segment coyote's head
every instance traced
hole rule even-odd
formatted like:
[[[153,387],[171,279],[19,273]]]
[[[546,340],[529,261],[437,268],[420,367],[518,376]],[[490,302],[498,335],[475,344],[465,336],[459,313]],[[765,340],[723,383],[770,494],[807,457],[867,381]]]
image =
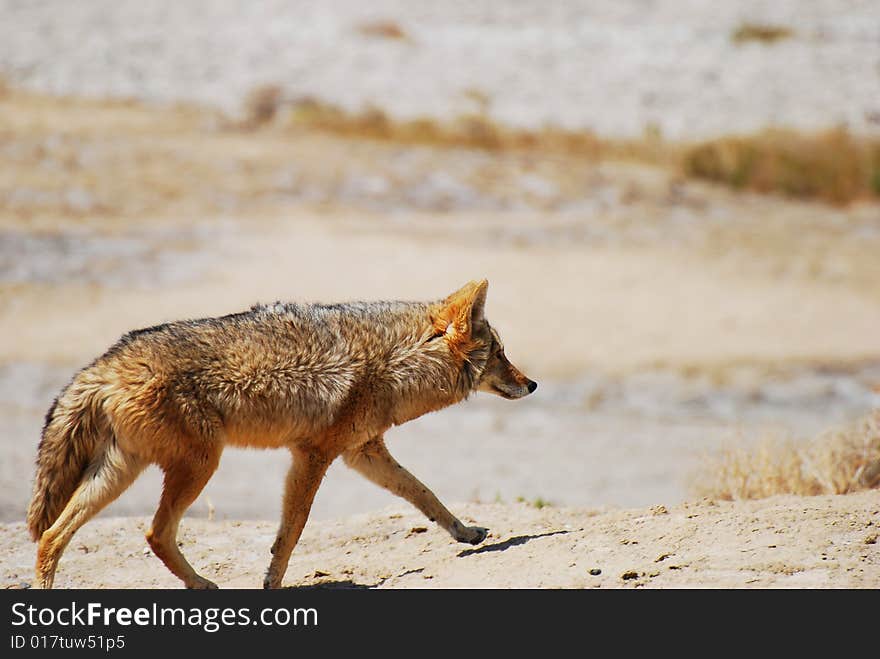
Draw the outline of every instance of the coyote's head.
[[[432,315],[432,335],[428,340],[442,339],[449,352],[460,361],[471,382],[473,389],[492,393],[508,399],[518,399],[536,391],[537,384],[522,373],[506,358],[500,336],[484,317],[484,308],[489,281],[485,280],[471,282],[449,296],[439,304]]]

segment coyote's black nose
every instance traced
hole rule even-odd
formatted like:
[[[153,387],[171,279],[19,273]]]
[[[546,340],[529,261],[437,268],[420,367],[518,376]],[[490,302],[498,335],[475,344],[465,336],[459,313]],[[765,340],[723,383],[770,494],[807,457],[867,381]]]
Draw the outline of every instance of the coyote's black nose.
[[[537,389],[538,385],[537,383],[533,381],[529,381],[528,385],[527,386],[529,393],[533,392]]]

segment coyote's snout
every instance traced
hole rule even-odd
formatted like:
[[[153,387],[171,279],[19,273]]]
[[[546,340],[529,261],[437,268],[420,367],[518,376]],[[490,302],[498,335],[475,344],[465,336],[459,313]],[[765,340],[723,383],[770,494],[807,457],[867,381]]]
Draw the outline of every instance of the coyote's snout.
[[[472,282],[441,301],[426,303],[396,302],[362,302],[328,305],[272,304],[217,318],[175,322],[130,332],[93,363],[76,374],[48,411],[38,452],[36,478],[27,520],[33,538],[38,542],[36,572],[38,586],[51,588],[59,559],[74,533],[101,509],[120,495],[150,463],[165,471],[163,491],[147,539],[155,555],[190,588],[217,587],[194,571],[179,549],[176,538],[180,520],[217,468],[224,446],[287,448],[294,457],[283,494],[282,517],[263,586],[280,587],[288,561],[306,522],[315,493],[329,465],[338,457],[372,481],[409,501],[459,541],[476,544],[486,539],[487,529],[463,525],[430,490],[394,460],[383,443],[383,433],[391,427],[458,402],[479,389],[513,400],[533,392],[538,387],[507,360],[500,338],[483,315],[488,281]]]
[[[529,379],[506,358],[503,345],[495,329],[490,329],[492,337],[492,345],[490,349],[490,355],[478,386],[478,390],[496,394],[508,399],[516,399],[521,398],[537,390],[537,383]]]

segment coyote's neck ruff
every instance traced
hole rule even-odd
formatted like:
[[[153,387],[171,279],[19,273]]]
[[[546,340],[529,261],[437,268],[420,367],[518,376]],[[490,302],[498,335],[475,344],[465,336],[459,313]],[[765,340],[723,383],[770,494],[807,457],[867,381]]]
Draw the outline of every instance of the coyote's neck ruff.
[[[118,496],[148,464],[158,464],[165,472],[165,488],[148,539],[155,554],[189,587],[210,587],[214,584],[196,574],[175,545],[179,519],[213,474],[225,445],[290,449],[294,459],[285,490],[283,516],[264,586],[279,586],[291,552],[305,524],[314,494],[329,464],[339,456],[370,479],[404,497],[461,541],[479,543],[485,536],[485,529],[464,526],[416,479],[395,462],[385,448],[381,435],[390,427],[463,400],[474,391],[485,390],[511,399],[525,396],[537,387],[506,359],[500,339],[483,315],[488,282],[474,282],[436,303],[381,302],[314,305],[276,303],[217,318],[176,322],[131,332],[74,377],[46,415],[28,521],[33,538],[39,542],[36,572],[40,586],[51,586],[59,557],[75,531],[99,510]]]

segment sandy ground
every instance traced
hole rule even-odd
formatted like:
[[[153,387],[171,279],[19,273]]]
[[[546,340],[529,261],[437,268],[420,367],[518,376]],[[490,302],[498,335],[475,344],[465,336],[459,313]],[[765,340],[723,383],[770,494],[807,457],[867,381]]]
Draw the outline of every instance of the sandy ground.
[[[333,2],[273,0],[227,2],[158,0],[86,0],[74,3],[40,3],[5,0],[0,3],[0,67],[15,83],[50,92],[137,98],[162,101],[197,100],[235,111],[254,85],[279,83],[291,97],[313,96],[354,109],[370,103],[401,117],[431,116],[443,119],[487,106],[492,116],[505,123],[537,127],[546,123],[592,129],[603,135],[640,136],[649,125],[676,139],[758,130],[772,124],[817,130],[845,123],[859,133],[880,131],[880,80],[876,74],[880,15],[874,0],[750,0],[723,4],[704,0],[522,2],[491,1],[438,3],[427,0],[337,1]],[[778,25],[792,31],[793,37],[771,44],[735,44],[731,35],[744,23]],[[378,21],[393,22],[406,38],[384,39],[363,33],[362,27]]]
[[[493,246],[460,244],[457,240],[421,240],[390,235],[355,235],[342,220],[321,224],[302,219],[288,228],[264,228],[255,235],[233,234],[228,242],[211,246],[220,257],[204,282],[175,286],[157,298],[155,290],[76,290],[76,286],[58,286],[38,296],[20,296],[0,319],[0,337],[12,337],[26,318],[30,331],[12,341],[0,341],[0,358],[88,361],[128,329],[175,318],[217,315],[246,308],[258,300],[439,299],[471,279],[486,277],[490,282],[489,318],[503,333],[511,355],[537,378],[570,376],[590,368],[627,371],[659,364],[703,364],[777,360],[855,361],[877,355],[876,329],[880,326],[880,304],[865,295],[822,282],[777,280],[721,271],[670,249]],[[89,296],[88,314],[79,313],[83,294]],[[691,276],[699,266],[702,276]]]
[[[491,534],[482,545],[473,547],[452,542],[446,534],[411,510],[394,508],[344,519],[309,523],[292,558],[284,583],[285,587],[368,588],[880,588],[880,500],[875,492],[806,498],[786,496],[751,502],[699,502],[634,510],[536,509],[527,505],[455,505],[462,519],[491,527]],[[56,582],[58,588],[175,588],[181,585],[150,552],[142,536],[148,521],[142,518],[100,519],[81,531],[62,560]],[[227,588],[259,588],[274,537],[275,525],[264,521],[216,522],[189,519],[182,525],[181,548],[200,573]],[[21,524],[0,525],[0,585],[20,588],[30,583],[33,548]]]

